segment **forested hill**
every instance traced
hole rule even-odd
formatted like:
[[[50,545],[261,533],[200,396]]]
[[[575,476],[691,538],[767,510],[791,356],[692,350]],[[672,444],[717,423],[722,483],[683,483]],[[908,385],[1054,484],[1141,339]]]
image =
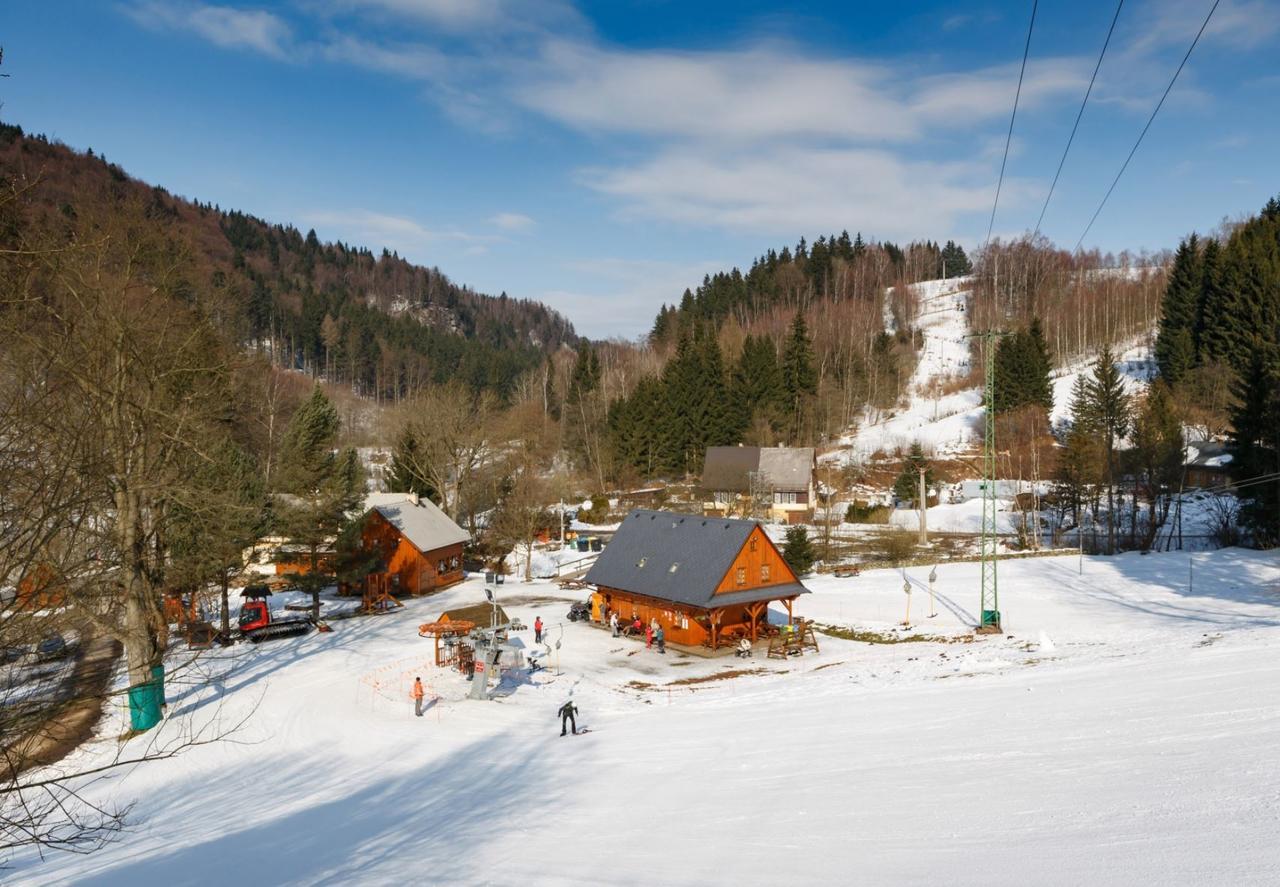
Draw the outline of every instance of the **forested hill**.
[[[235,306],[231,324],[244,345],[269,353],[277,363],[345,384],[367,397],[394,398],[423,383],[460,379],[473,387],[503,390],[523,371],[542,362],[546,354],[578,341],[570,321],[540,302],[481,294],[451,281],[439,269],[419,267],[387,251],[319,241],[313,231],[304,234],[291,225],[270,224],[250,215],[180,198],[133,178],[91,150],[81,153],[10,125],[0,124],[0,174],[7,190],[20,188],[25,219],[75,219],[78,214],[136,202],[172,236],[189,244],[200,279],[192,283],[223,290],[223,303]]]

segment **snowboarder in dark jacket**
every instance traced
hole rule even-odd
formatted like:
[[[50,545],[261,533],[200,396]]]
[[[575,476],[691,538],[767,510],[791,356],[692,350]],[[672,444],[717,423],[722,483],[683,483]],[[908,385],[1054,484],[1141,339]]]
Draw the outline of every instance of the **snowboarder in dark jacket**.
[[[572,728],[572,732],[576,735],[576,717],[577,709],[572,700],[569,700],[560,708],[558,713],[562,720],[562,731],[561,736],[566,735],[566,724]]]

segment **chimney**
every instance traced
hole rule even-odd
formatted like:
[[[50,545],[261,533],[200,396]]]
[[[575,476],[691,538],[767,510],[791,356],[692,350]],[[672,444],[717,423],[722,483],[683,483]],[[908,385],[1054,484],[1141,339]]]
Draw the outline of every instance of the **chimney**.
[[[411,504],[416,507],[420,504],[419,496],[416,491],[410,491],[408,494],[408,498]]]

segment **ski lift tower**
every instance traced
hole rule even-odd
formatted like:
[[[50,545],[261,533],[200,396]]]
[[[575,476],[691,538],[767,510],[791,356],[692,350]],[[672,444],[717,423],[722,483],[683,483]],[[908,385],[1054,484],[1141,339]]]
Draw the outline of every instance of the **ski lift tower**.
[[[996,479],[997,471],[997,453],[995,436],[994,379],[995,344],[998,338],[1008,334],[992,329],[965,337],[979,339],[984,365],[984,423],[982,492],[983,496],[983,511],[980,547],[981,575],[981,596],[979,633],[1002,634],[998,597],[997,565],[998,555]]]

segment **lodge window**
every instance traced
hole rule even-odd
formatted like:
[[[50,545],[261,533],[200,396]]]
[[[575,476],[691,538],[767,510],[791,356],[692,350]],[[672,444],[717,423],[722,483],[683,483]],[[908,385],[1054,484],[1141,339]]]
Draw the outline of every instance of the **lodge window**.
[[[794,491],[774,491],[774,504],[797,504],[799,501],[799,494]]]
[[[757,549],[757,540],[753,536],[749,543],[749,550],[754,553]]]
[[[746,567],[739,567],[736,571],[736,581],[737,585],[746,585]]]
[[[446,572],[447,568],[446,561],[442,560],[438,562],[438,568],[437,572],[442,574]]]
[[[760,577],[762,582],[768,582],[770,579],[770,564],[762,564],[760,568]]]

